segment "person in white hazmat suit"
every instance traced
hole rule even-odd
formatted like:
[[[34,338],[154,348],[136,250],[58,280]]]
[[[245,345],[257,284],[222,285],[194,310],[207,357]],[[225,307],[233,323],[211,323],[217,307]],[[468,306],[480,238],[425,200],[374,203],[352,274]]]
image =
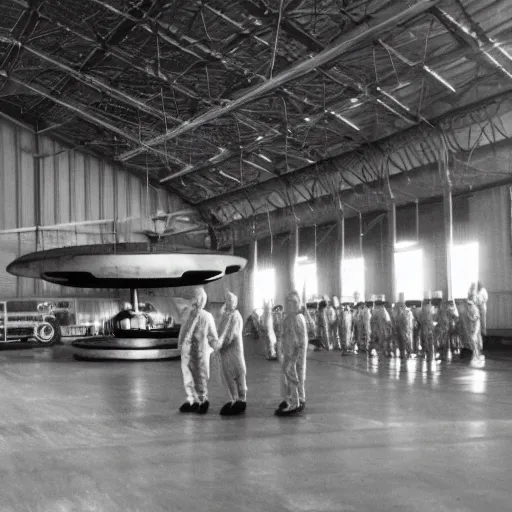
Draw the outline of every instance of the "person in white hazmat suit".
[[[209,404],[208,397],[208,387],[210,355],[210,347],[214,350],[218,349],[218,336],[213,316],[208,312],[204,310],[207,300],[206,291],[200,287],[195,293],[191,308],[179,334],[178,346],[181,350],[181,367],[187,400],[180,408],[180,412],[186,413],[193,412],[204,414],[208,411]]]
[[[261,319],[261,333],[265,346],[267,360],[272,361],[277,360],[276,346],[277,344],[276,334],[274,331],[274,325],[272,311],[272,299],[268,299],[264,301],[262,318]]]
[[[328,304],[327,309],[328,327],[330,335],[331,342],[334,350],[341,350],[340,339],[339,325],[338,318],[340,307],[339,298],[333,295],[331,302]]]
[[[283,323],[282,354],[282,366],[285,382],[285,396],[275,413],[278,416],[286,416],[299,413],[304,410],[306,401],[305,396],[306,362],[308,339],[306,322],[304,316],[301,312],[301,302],[299,294],[295,291],[289,293],[286,299],[286,314]]]
[[[475,303],[476,303],[480,313],[481,333],[482,337],[487,335],[487,312],[488,292],[478,280],[476,290],[477,288]]]
[[[231,400],[223,406],[220,412],[221,415],[228,416],[243,414],[246,409],[246,395],[247,391],[246,380],[246,365],[244,356],[243,339],[243,320],[241,315],[237,309],[238,299],[236,295],[230,292],[226,292],[226,302],[222,308],[218,331],[219,335],[219,345],[218,352],[222,377],[225,384],[228,388]]]

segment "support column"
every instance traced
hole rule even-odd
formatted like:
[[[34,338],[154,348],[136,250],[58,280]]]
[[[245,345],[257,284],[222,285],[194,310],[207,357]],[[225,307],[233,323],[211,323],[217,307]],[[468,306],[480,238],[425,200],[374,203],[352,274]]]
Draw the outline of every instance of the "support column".
[[[443,199],[444,221],[445,245],[445,257],[446,279],[443,288],[443,295],[446,300],[450,300],[453,299],[452,292],[452,270],[451,266],[453,241],[453,215],[452,194],[450,177],[448,165],[444,164],[442,169],[443,175]]]
[[[397,300],[396,291],[396,277],[394,257],[396,241],[396,204],[394,200],[392,200],[388,217],[388,267],[389,269],[387,287],[389,295],[386,295],[386,300],[392,303]]]
[[[254,295],[255,281],[258,269],[258,242],[256,239],[252,241],[251,250],[250,258],[251,258],[250,264],[249,287],[248,299],[249,311],[251,311],[255,308],[254,299]]]
[[[286,295],[289,291],[296,290],[295,273],[295,267],[299,253],[299,228],[297,224],[290,234],[288,256],[289,254],[287,270],[288,272],[287,286]],[[302,290],[297,290],[301,296],[302,296]]]
[[[342,270],[344,262],[345,256],[345,220],[343,208],[340,213],[340,216],[337,222],[337,233],[336,260],[335,264],[336,266],[336,272],[335,295],[341,299],[342,293],[342,284],[343,274]]]

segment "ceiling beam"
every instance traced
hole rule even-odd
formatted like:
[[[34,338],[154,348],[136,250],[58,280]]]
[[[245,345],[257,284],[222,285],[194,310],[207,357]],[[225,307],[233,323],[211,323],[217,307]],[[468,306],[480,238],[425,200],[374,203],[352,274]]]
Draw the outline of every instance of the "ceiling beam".
[[[310,50],[318,52],[322,51],[324,48],[323,44],[314,37],[309,34],[300,24],[290,20],[284,16],[281,22],[281,26],[286,33]],[[242,0],[243,7],[252,15],[260,19],[266,24],[272,23],[272,18],[269,19],[269,9],[263,5],[259,5],[250,0]],[[273,17],[277,17],[278,13],[271,10]]]
[[[489,68],[489,67],[500,72],[506,77],[508,81],[512,80],[512,56],[496,42],[491,40],[481,27],[471,20],[471,25],[469,28],[465,27],[438,7],[434,7],[431,12],[432,14],[461,45],[472,50],[468,57]],[[489,53],[496,49],[499,53],[496,58]],[[500,61],[507,62],[504,66]]]
[[[140,64],[140,58],[136,61],[128,54],[122,50],[112,46],[116,32],[104,41],[99,41],[79,32],[74,28],[52,19],[37,11],[37,17],[66,31],[93,45],[94,49],[90,55],[97,55],[99,51],[103,55],[111,55],[132,68],[165,83],[173,90],[190,98],[203,102],[211,107],[216,106],[216,102],[200,96],[194,91],[184,86],[178,84],[165,73],[148,63]],[[242,124],[254,130],[259,134],[263,132],[274,132],[277,136],[281,135],[279,130],[259,121],[250,118],[240,113],[236,113],[235,118]],[[124,17],[129,23],[139,23],[145,19],[155,23],[160,23],[165,30],[166,25],[153,19],[147,13],[140,19],[128,12],[123,12],[100,0],[91,0]],[[187,37],[184,44],[198,44],[202,48],[207,48],[204,44]],[[238,65],[238,69],[242,74],[248,72],[252,78],[261,78],[250,71]],[[19,5],[28,7],[24,0],[10,0]],[[217,52],[217,56],[221,63],[225,61],[225,57]],[[188,175],[190,166],[183,165],[182,168]],[[288,140],[290,144],[297,146],[294,140],[290,138]],[[207,7],[215,14],[220,15],[221,13]],[[95,62],[88,58],[88,66]],[[206,164],[206,168],[211,167],[209,160]],[[183,123],[177,117],[175,122]],[[266,140],[258,139],[263,144]],[[85,68],[82,63],[81,72]],[[254,143],[250,143],[253,148]],[[223,153],[219,146],[219,151]]]
[[[107,121],[97,116],[86,111],[83,106],[65,101],[50,94],[41,88],[12,76],[8,75],[5,70],[0,70],[0,76],[30,91],[39,95],[45,99],[53,102],[76,114],[91,123],[107,130],[120,136],[127,141],[138,144],[140,143],[139,139],[135,136],[128,133]],[[154,148],[147,148],[152,152],[178,165],[182,164],[181,160],[177,159],[163,151],[158,150]]]
[[[143,145],[122,154],[117,158],[121,161],[127,161],[145,151],[147,147],[158,145],[187,133],[203,125],[214,121],[220,117],[234,111],[264,95],[269,93],[291,81],[306,75],[316,68],[329,63],[342,56],[356,46],[376,39],[391,29],[404,22],[423,13],[433,7],[438,0],[421,0],[414,5],[403,10],[395,15],[372,26],[367,24],[349,32],[338,43],[315,56],[290,67],[272,78],[257,86],[236,99],[228,101],[223,105],[209,110],[155,138],[147,140]]]
[[[240,155],[254,151],[262,144],[271,142],[277,138],[280,134],[272,131],[263,136],[259,136],[256,140],[251,143],[241,147],[239,151],[224,149],[217,155],[213,156],[205,162],[192,166],[188,166],[161,179],[159,183],[164,183],[179,177],[199,171],[215,167],[231,159],[236,157],[240,158]]]
[[[211,49],[203,43],[185,34],[177,27],[173,25],[164,23],[147,15],[142,19],[137,19],[129,13],[116,8],[103,0],[88,0],[124,18],[128,21],[138,22],[143,29],[152,34],[157,34],[165,41],[180,51],[200,61],[207,59],[214,62],[220,62],[225,68],[237,71],[243,74],[249,74],[256,76],[250,69],[241,66],[231,58]],[[259,76],[259,80],[264,80],[265,76]]]
[[[185,86],[180,85],[173,80],[165,73],[140,59],[135,60],[132,56],[120,49],[112,46],[106,43],[101,43],[95,39],[84,34],[74,28],[53,20],[39,11],[37,14],[38,18],[57,26],[63,30],[74,35],[84,41],[94,46],[95,48],[104,50],[106,55],[110,55],[122,62],[131,68],[167,85],[172,90],[189,98],[202,101],[213,107],[214,103],[210,99],[202,98],[195,92]],[[269,127],[265,124],[250,118],[241,113],[237,113],[236,118],[240,123],[252,129],[258,133],[261,131],[273,131],[277,135],[281,134],[277,129]],[[181,123],[184,121],[168,115],[168,118],[175,123]],[[20,5],[25,6],[24,0],[10,0]],[[96,80],[97,85],[99,81],[104,90],[106,83]],[[190,167],[183,164],[180,166],[184,169]],[[125,100],[129,95],[122,93]],[[52,59],[56,66],[58,61]],[[159,112],[159,116],[162,117],[164,113]],[[80,77],[85,78],[82,72]],[[130,102],[134,98],[130,96]],[[263,144],[266,141],[260,139]],[[72,68],[67,67],[68,70]],[[40,56],[44,55],[39,53]]]
[[[32,0],[32,1],[19,4],[24,10],[21,16],[18,20],[17,24],[21,25],[22,29],[17,37],[22,41],[28,39],[36,28],[39,22],[39,18],[37,15],[37,10],[42,0]],[[12,52],[15,50],[15,46],[11,46],[5,54],[2,62],[0,66],[5,69],[10,70],[14,67],[20,56],[19,52]]]
[[[391,147],[407,145],[406,141],[410,140],[411,142],[425,139],[427,135],[431,137],[437,136],[439,126],[451,126],[454,120],[460,121],[462,115],[483,112],[490,115],[496,115],[496,105],[504,105],[503,112],[509,111],[512,104],[512,91],[507,91],[451,111],[433,120],[431,125],[417,125],[396,134],[391,135],[379,141],[364,145],[340,156],[333,157],[320,163],[311,165],[294,172],[291,176],[296,183],[303,183],[310,180],[312,176],[319,174],[316,165],[321,166],[331,165],[331,169],[327,172],[326,167],[320,167],[324,172],[339,173],[337,168],[341,167],[347,170],[352,169],[355,163],[376,151],[380,154],[384,154],[388,152],[386,148]],[[237,204],[244,199],[249,187],[244,186],[224,193],[218,196],[195,203],[199,207],[212,210],[222,204]],[[280,178],[273,178],[250,187],[250,193],[257,197],[266,197],[279,187],[281,182]],[[471,124],[476,123],[474,119]]]
[[[254,239],[253,229],[260,239],[270,235],[269,223],[272,227],[272,236],[287,232],[296,221],[296,215],[300,220],[300,227],[326,224],[336,221],[338,213],[332,193],[314,199],[296,204],[293,208],[288,206],[270,212],[236,220],[222,226],[221,231],[229,233],[232,229],[236,234],[236,239],[239,244],[247,243]],[[396,196],[396,204],[402,206],[413,205],[417,200],[419,204],[432,203],[442,198],[441,180],[437,179],[438,164],[426,164],[407,172],[394,175],[389,178],[390,185]],[[355,216],[360,212],[365,215],[374,214],[387,211],[390,203],[389,194],[381,189],[379,183],[375,181],[369,184],[359,185],[349,190],[344,190],[338,194],[338,200],[352,211],[346,211],[346,218]],[[472,173],[472,184],[454,183],[454,196],[465,195],[489,188],[512,183],[512,173],[505,164],[501,173],[488,174],[478,169],[466,171]],[[472,153],[471,158],[478,165],[479,161],[486,162],[493,157],[499,163],[507,160],[500,155],[509,155],[512,148],[509,140],[504,140],[498,143],[478,148]],[[457,155],[462,160],[467,160],[469,152],[463,152]],[[414,195],[402,192],[402,188],[410,191],[413,186]],[[357,204],[357,210],[351,206]],[[205,211],[201,205],[200,210]]]
[[[75,69],[62,62],[57,60],[52,57],[29,46],[14,38],[0,35],[0,42],[12,44],[22,49],[58,69],[63,71],[78,81],[86,85],[94,88],[120,101],[161,120],[165,120],[169,123],[179,124],[182,120],[168,114],[164,114],[161,110],[157,109],[138,99],[124,92],[109,85],[105,82],[93,76]]]
[[[128,20],[124,20],[118,23],[114,29],[106,36],[103,42],[104,44],[96,46],[85,58],[82,62],[80,66],[81,71],[92,68],[100,62],[106,55],[106,47],[111,44],[114,45],[122,41],[133,28],[137,22]],[[141,14],[154,9],[158,8],[158,2],[152,2],[152,0],[141,0],[136,7],[130,8],[130,13],[135,19],[140,18]],[[68,75],[60,85],[59,95],[62,95],[67,88],[72,84],[73,78]],[[31,106],[34,108],[38,105]]]
[[[378,88],[369,89],[351,77],[341,72],[335,66],[331,70],[327,71],[322,69],[317,70],[329,80],[346,88],[356,97],[362,95],[376,104],[380,104],[387,109],[410,124],[415,124],[424,119],[418,119],[410,113],[408,109],[398,102],[389,94],[387,94]],[[298,23],[284,18],[281,23],[283,30],[292,38],[304,45],[309,51],[316,52],[324,51],[324,46],[320,41],[310,34]],[[247,11],[259,19],[262,24],[271,25],[273,20],[268,16],[268,10],[262,6],[255,4],[253,0],[243,0],[243,4]],[[307,101],[303,101],[318,109],[324,108]],[[392,108],[387,104],[390,99],[394,102]],[[319,119],[323,118],[326,112],[318,114]],[[277,16],[276,11],[273,16]]]
[[[152,18],[148,15],[143,18],[148,22],[141,24],[142,28],[151,33],[155,33],[172,46],[180,51],[196,58],[198,62],[206,59],[211,62],[217,63],[224,67],[228,72],[237,71],[241,76],[250,78],[251,81],[263,82],[267,79],[264,75],[259,75],[232,57],[228,56],[210,48],[202,42],[182,33],[177,27]],[[111,5],[103,0],[89,0],[120,16],[128,20],[135,20],[129,13],[122,11]],[[260,131],[269,131],[270,127],[260,121],[256,122],[240,114],[236,114],[240,122],[249,126],[249,120],[252,124],[252,127]],[[223,19],[235,23],[226,16],[212,8],[208,6],[204,7]],[[289,137],[289,143],[302,150],[302,144]],[[299,101],[309,106],[312,104],[299,97]],[[214,102],[209,102],[204,99],[202,101],[213,106]],[[289,91],[283,89],[284,95],[290,95]],[[273,127],[277,134],[281,133]],[[187,167],[186,175],[190,172]],[[313,106],[319,108],[317,104]],[[190,48],[194,48],[193,52]]]

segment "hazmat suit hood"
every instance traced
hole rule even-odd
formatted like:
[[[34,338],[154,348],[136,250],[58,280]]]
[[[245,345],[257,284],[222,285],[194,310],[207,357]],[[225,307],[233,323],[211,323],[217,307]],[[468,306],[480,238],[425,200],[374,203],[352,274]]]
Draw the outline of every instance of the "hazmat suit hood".
[[[194,296],[192,300],[192,307],[194,307],[200,310],[204,308],[206,304],[207,300],[207,295],[204,289],[200,288],[200,289],[196,290],[194,294]]]
[[[299,292],[293,291],[288,294],[286,298],[286,308],[288,313],[297,314],[301,311],[301,306],[302,306],[300,297],[298,293]]]
[[[333,295],[332,301],[332,305],[334,308],[338,308],[340,305],[340,303],[338,297],[334,296]]]
[[[225,297],[226,302],[225,303],[226,310],[233,311],[237,308],[238,302],[238,297],[234,294],[231,292],[226,292]]]

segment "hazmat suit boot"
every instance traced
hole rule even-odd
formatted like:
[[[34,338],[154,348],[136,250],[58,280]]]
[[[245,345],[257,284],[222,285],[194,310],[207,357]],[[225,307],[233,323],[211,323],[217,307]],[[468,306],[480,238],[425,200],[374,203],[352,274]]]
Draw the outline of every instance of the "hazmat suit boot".
[[[232,293],[226,292],[226,302],[222,308],[218,331],[219,335],[218,349],[217,354],[220,360],[220,364],[223,382],[228,389],[231,401],[223,406],[220,412],[221,415],[230,416],[241,414],[246,410],[246,396],[247,392],[246,377],[246,365],[244,356],[243,339],[243,323],[241,315],[237,309],[238,297]]]
[[[191,404],[189,402],[185,402],[180,408],[179,411],[182,413],[191,413],[198,412],[200,404],[197,402],[195,402]]]
[[[299,414],[304,410],[305,406],[305,401],[302,401],[297,405],[292,406],[287,404],[287,407],[281,408],[280,407],[275,411],[275,415],[278,416],[290,416]]]
[[[228,402],[221,408],[220,415],[225,416],[232,416],[239,415],[244,413],[246,409],[246,402],[244,401],[238,400],[234,402]]]
[[[246,410],[247,405],[246,401],[238,400],[237,400],[234,405],[233,408],[236,410],[237,414],[241,414],[245,412]]]
[[[233,415],[231,413],[233,405],[233,402],[228,402],[222,407],[219,414],[225,416]]]
[[[196,291],[191,308],[180,330],[178,341],[178,346],[181,351],[181,366],[184,386],[188,402],[195,411],[195,403],[200,403],[196,411],[202,414],[208,410],[208,382],[210,370],[209,366],[211,349],[216,350],[218,346],[218,338],[215,323],[212,315],[204,310],[207,300],[206,292],[201,288]],[[180,409],[184,412],[190,410],[184,403]]]
[[[197,412],[197,413],[202,415],[207,413],[209,408],[209,402],[210,401],[206,400],[200,404],[198,409]]]

